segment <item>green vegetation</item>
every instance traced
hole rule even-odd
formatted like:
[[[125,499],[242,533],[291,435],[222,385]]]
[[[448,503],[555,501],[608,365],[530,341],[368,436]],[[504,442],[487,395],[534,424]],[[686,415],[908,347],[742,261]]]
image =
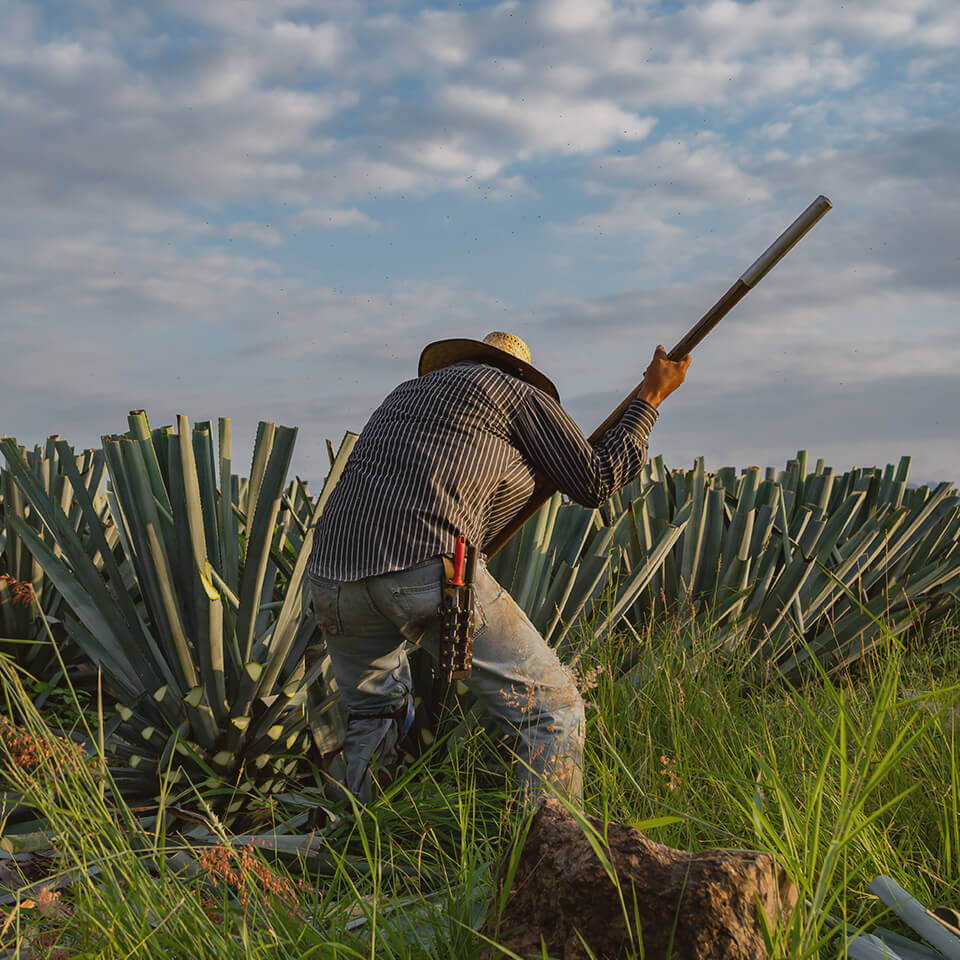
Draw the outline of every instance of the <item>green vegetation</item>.
[[[232,472],[230,421],[220,420],[216,457],[209,422],[151,430],[142,411],[132,412],[127,434],[103,438],[107,470],[106,511],[80,480],[71,450],[62,440],[53,444],[62,474],[55,479],[75,496],[70,513],[63,507],[69,496],[54,496],[10,438],[0,441],[8,466],[5,485],[19,495],[6,519],[23,553],[44,572],[69,607],[63,623],[67,635],[101,673],[117,712],[108,721],[107,750],[125,797],[154,799],[160,770],[169,782],[199,783],[224,796],[223,784],[237,782],[244,796],[271,794],[290,775],[313,740],[329,749],[338,741],[332,721],[337,703],[328,658],[306,652],[316,634],[303,576],[312,541],[312,527],[343,467],[352,444],[349,437],[334,461],[324,490],[316,501],[299,479],[283,489],[297,431],[262,422],[258,431],[249,481]],[[76,517],[87,523],[81,535]]]
[[[507,773],[506,750],[461,695],[446,715],[420,709],[423,751],[370,809],[358,811],[324,785],[328,754],[342,730],[343,711],[305,591],[304,573],[315,523],[351,451],[348,433],[318,496],[287,474],[296,430],[261,423],[246,478],[233,469],[229,420],[150,428],[142,411],[132,412],[128,431],[79,456],[57,437],[30,453],[4,438],[0,539],[0,669],[5,705],[0,745],[0,957],[256,957],[479,957],[490,947],[482,933],[500,864],[522,837],[525,819]],[[490,564],[575,672],[589,709],[585,810],[603,820],[633,823],[661,842],[684,848],[747,847],[772,851],[799,885],[802,902],[777,943],[777,955],[794,958],[844,956],[840,925],[898,927],[867,887],[876,873],[888,874],[926,903],[960,900],[960,613],[960,502],[950,484],[908,489],[909,462],[836,475],[820,461],[810,473],[803,450],[781,470],[667,470],[659,458],[601,510],[584,510],[555,496]]]
[[[710,654],[710,638],[673,623],[649,630],[640,641],[620,634],[608,637],[580,662],[580,682],[589,702],[586,811],[603,818],[642,825],[657,840],[679,847],[745,847],[775,851],[801,889],[801,906],[783,936],[781,953],[788,957],[843,956],[830,919],[867,927],[891,918],[866,888],[875,873],[888,873],[926,902],[956,902],[960,859],[960,707],[960,632],[950,627],[920,646],[912,634],[888,640],[853,673],[812,681],[803,687],[753,685],[742,657],[722,660]],[[443,750],[422,758],[358,819],[342,809],[336,823],[312,834],[301,829],[313,794],[293,788],[278,800],[275,825],[256,843],[231,837],[210,811],[188,827],[169,810],[133,811],[119,798],[95,750],[85,763],[38,769],[31,778],[6,765],[6,789],[18,789],[52,826],[58,857],[50,875],[6,901],[3,947],[19,942],[42,957],[41,941],[77,957],[480,957],[485,942],[478,932],[492,897],[491,877],[523,825],[496,746],[479,726]],[[31,734],[49,743],[52,735],[6,665],[3,682],[10,709]]]
[[[68,639],[60,620],[69,613],[69,606],[27,544],[26,538],[37,538],[49,548],[54,548],[55,540],[50,530],[45,528],[38,512],[29,508],[22,491],[9,471],[0,472],[0,651],[11,655],[38,677],[48,681],[56,677],[59,665],[51,647],[44,641],[30,601],[35,601],[52,624],[61,644]],[[30,475],[36,488],[62,511],[65,524],[78,539],[88,540],[90,519],[112,547],[116,543],[117,533],[110,521],[106,499],[101,490],[104,473],[104,456],[101,450],[86,450],[79,454],[55,437],[49,437],[45,447],[26,452],[8,438],[3,441],[13,451]],[[85,515],[79,505],[74,483],[84,491],[91,510]],[[69,660],[75,660],[79,651],[68,645],[60,651]],[[72,482],[61,463],[62,454],[70,458]],[[97,557],[92,562],[102,567]]]
[[[659,456],[600,510],[588,511],[554,496],[490,564],[491,572],[508,587],[544,635],[562,648],[569,631],[586,617],[594,622],[598,637],[625,620],[640,630],[649,619],[683,609],[696,618],[701,631],[709,624],[718,652],[744,647],[764,668],[792,680],[817,674],[810,654],[831,669],[857,660],[885,635],[875,616],[887,616],[886,632],[907,629],[921,610],[930,624],[955,609],[960,578],[960,501],[951,483],[908,489],[910,457],[903,457],[897,467],[854,469],[838,475],[820,459],[808,474],[807,452],[802,450],[783,469],[748,467],[739,476],[731,466],[708,474],[700,457],[692,470],[668,470]]]

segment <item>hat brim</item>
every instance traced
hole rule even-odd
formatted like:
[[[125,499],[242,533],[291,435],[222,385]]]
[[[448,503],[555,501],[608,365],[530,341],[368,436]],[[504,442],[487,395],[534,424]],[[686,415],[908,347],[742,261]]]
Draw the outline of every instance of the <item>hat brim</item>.
[[[436,341],[424,348],[419,361],[418,375],[422,376],[426,374],[458,362],[473,361],[490,363],[544,391],[559,402],[559,394],[552,381],[535,368],[509,353],[481,341],[454,338]]]

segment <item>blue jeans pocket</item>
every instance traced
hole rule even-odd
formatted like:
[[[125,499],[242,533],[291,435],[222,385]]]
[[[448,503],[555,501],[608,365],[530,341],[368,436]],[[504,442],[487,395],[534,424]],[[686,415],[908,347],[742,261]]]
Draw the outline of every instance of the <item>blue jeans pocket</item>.
[[[442,562],[438,561],[391,575],[374,595],[373,599],[378,607],[383,603],[389,602],[392,618],[401,625],[401,632],[409,641],[419,636],[426,630],[439,625],[439,612],[442,600],[441,578],[443,574]],[[492,592],[484,583],[484,577],[500,591],[499,585],[483,570],[478,570],[478,583],[474,593],[474,624],[475,634],[486,628],[487,620],[484,610],[484,599],[488,599]]]
[[[342,633],[342,624],[340,616],[339,603],[340,586],[334,582],[311,579],[311,593],[315,615],[319,626],[323,632],[330,634]]]

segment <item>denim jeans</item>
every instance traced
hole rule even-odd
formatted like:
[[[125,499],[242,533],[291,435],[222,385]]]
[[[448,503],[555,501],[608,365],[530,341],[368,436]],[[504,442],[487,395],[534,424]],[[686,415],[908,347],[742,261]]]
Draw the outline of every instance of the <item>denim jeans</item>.
[[[436,558],[402,571],[345,583],[311,578],[314,610],[325,637],[335,677],[350,714],[343,750],[347,771],[346,787],[363,803],[369,802],[371,789],[370,763],[389,765],[396,762],[397,724],[386,715],[399,711],[413,686],[406,650],[407,642],[420,642],[430,656],[437,656],[441,594],[442,560]],[[572,676],[511,597],[479,561],[474,592],[476,611],[472,674],[466,684],[503,732],[516,738],[515,772],[528,798],[535,799],[544,793],[544,779],[576,803],[581,802],[584,705]]]

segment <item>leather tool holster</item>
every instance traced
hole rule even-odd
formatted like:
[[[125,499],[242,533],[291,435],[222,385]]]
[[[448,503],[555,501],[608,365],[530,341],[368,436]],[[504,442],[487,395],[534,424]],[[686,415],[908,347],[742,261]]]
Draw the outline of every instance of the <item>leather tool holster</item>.
[[[444,579],[441,585],[442,595],[440,612],[439,657],[437,665],[437,678],[442,683],[448,684],[455,680],[464,680],[470,677],[472,669],[473,638],[475,626],[473,584],[456,585],[452,582],[454,578],[454,564],[450,558],[443,556]]]

